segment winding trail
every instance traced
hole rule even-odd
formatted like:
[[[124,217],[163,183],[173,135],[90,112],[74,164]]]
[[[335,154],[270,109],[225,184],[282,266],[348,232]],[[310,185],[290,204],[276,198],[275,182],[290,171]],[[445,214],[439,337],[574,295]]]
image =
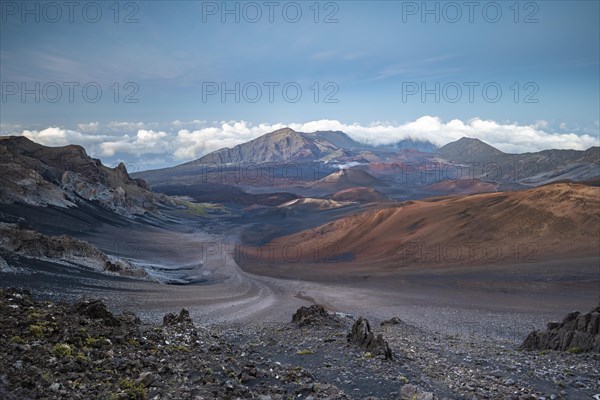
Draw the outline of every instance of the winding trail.
[[[83,296],[103,299],[114,311],[132,310],[147,322],[160,322],[165,314],[187,308],[197,325],[224,324],[241,329],[247,325],[290,321],[292,315],[299,307],[319,303],[331,311],[367,317],[374,326],[381,321],[396,316],[416,326],[447,335],[489,335],[519,342],[532,330],[575,309],[587,310],[598,301],[598,259],[569,260],[568,269],[561,260],[524,265],[426,269],[402,269],[386,275],[371,274],[350,278],[338,268],[332,271],[321,270],[320,281],[308,281],[312,276],[310,269],[299,265],[286,269],[273,270],[280,278],[249,273],[238,266],[233,256],[224,251],[206,252],[206,243],[218,243],[221,249],[233,249],[238,237],[230,231],[225,234],[172,231],[139,226],[134,229],[101,228],[88,237],[97,245],[107,238],[129,244],[119,247],[120,256],[142,263],[150,263],[175,276],[206,276],[207,283],[184,285],[170,285],[109,275],[57,264],[32,263],[32,274],[0,274],[4,286],[28,287],[33,293],[56,299],[74,301]]]

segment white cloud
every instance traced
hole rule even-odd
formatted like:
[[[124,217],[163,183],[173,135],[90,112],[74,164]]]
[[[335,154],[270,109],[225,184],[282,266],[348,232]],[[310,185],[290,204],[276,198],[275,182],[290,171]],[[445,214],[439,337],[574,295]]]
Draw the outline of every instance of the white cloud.
[[[192,159],[219,149],[226,147],[232,147],[256,138],[266,133],[285,127],[287,125],[281,124],[275,124],[271,125],[265,124],[254,126],[244,121],[232,121],[228,122],[221,122],[219,126],[209,127],[193,131],[182,129],[177,132],[177,141],[178,147],[173,154],[176,159],[183,160]]]
[[[39,131],[35,130],[25,130],[18,134],[26,137],[36,142],[49,146],[63,146],[71,144],[89,145],[101,142],[107,137],[96,135],[89,135],[73,130],[66,129],[58,127],[50,127]]]
[[[203,127],[207,124],[207,120],[196,120],[198,119],[190,121],[185,121],[175,120],[171,122],[171,126],[176,129],[197,129]]]
[[[17,124],[13,124],[0,122],[0,135],[9,135],[13,132],[17,131],[20,129],[22,129],[21,125]]]
[[[24,135],[41,144],[52,146],[60,146],[73,143],[83,145],[91,155],[97,154],[109,158],[116,156],[141,160],[162,158],[165,166],[195,159],[223,147],[232,147],[286,126],[301,132],[313,132],[319,130],[330,130],[343,131],[357,141],[377,145],[389,145],[408,138],[430,141],[439,146],[466,137],[478,138],[503,151],[513,153],[532,152],[548,149],[585,149],[597,145],[599,141],[597,131],[590,134],[579,134],[564,130],[565,125],[560,125],[560,132],[553,132],[546,121],[537,121],[533,124],[504,123],[476,118],[466,121],[456,119],[445,122],[435,116],[424,116],[415,120],[400,124],[377,122],[368,125],[356,124],[346,124],[336,120],[321,120],[298,123],[252,124],[245,121],[225,121],[210,123],[198,120],[185,122],[175,121],[161,125],[161,129],[151,129],[158,123],[128,122],[112,122],[105,129],[97,123],[79,124],[78,131],[55,127],[51,127],[41,130],[16,130],[11,134]],[[120,134],[115,134],[115,129],[120,130]]]
[[[107,129],[114,132],[127,133],[134,133],[141,129],[152,129],[157,127],[159,124],[155,123],[133,122],[121,121],[114,121],[107,124]]]
[[[117,152],[122,153],[126,153],[134,155],[138,157],[148,154],[159,154],[163,153],[168,154],[171,150],[169,135],[168,132],[140,129],[135,136],[129,135],[125,135],[119,138],[114,138],[110,141],[105,142],[100,145],[101,149],[101,154],[108,157],[114,156]]]
[[[344,131],[355,140],[376,145],[383,145],[392,144],[407,138],[422,140],[427,140],[437,145],[441,146],[466,136],[479,139],[505,152],[519,153],[540,151],[546,149],[574,149],[583,150],[598,144],[598,138],[590,135],[578,135],[574,133],[560,133],[550,132],[541,128],[548,125],[543,121],[539,121],[532,125],[520,125],[516,123],[503,124],[490,120],[475,118],[465,122],[457,119],[445,123],[438,117],[424,116],[416,120],[399,125],[375,123],[369,126],[365,126],[357,124],[348,125],[329,120],[315,121],[300,125],[292,124],[293,129],[309,128],[305,131],[324,130],[337,130]]]
[[[91,122],[89,123],[82,123],[78,124],[78,127],[79,131],[84,132],[97,132],[100,126],[100,122]]]

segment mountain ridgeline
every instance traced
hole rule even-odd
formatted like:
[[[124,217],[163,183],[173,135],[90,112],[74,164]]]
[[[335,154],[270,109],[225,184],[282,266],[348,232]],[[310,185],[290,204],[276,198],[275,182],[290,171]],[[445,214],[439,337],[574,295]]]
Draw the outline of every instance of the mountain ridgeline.
[[[392,186],[399,182],[408,187],[401,174],[408,169],[428,171],[436,168],[465,169],[461,177],[444,176],[433,180],[417,180],[417,184],[427,185],[441,181],[468,179],[502,185],[499,190],[519,190],[556,181],[569,182],[596,180],[600,174],[600,147],[592,147],[584,151],[574,150],[546,150],[532,153],[512,154],[505,153],[478,139],[464,137],[439,148],[430,142],[409,137],[392,145],[381,146],[358,142],[343,132],[337,131],[298,132],[288,128],[283,128],[231,148],[220,149],[195,160],[175,167],[137,173],[136,177],[142,178],[159,191],[166,185],[195,185],[208,182],[257,187],[302,184],[315,188],[314,183],[325,178],[324,182],[340,179],[337,175],[326,178],[340,169],[364,169],[374,176],[373,185],[357,183],[358,186]],[[236,177],[235,181],[223,182],[223,175],[230,175],[231,169],[252,167],[266,169],[268,164],[274,165],[270,179],[250,180]],[[289,179],[288,164],[292,164],[304,172],[300,179]],[[479,185],[483,191],[497,186]],[[313,190],[305,193],[313,195],[317,193]],[[297,194],[303,194],[292,188]]]
[[[326,160],[336,156],[350,156],[367,148],[367,147],[353,140],[343,132],[335,131],[305,133],[297,132],[289,128],[283,128],[234,147],[221,149],[211,153],[195,161],[183,165],[196,164],[225,164],[238,163],[242,164],[251,163],[298,161],[309,161]]]
[[[130,217],[134,215],[153,214],[158,213],[158,204],[165,198],[151,192],[144,180],[131,178],[122,162],[115,169],[104,166],[100,160],[89,157],[83,147],[75,145],[59,147],[49,147],[38,144],[24,137],[0,137],[0,202],[5,204],[20,203],[43,207],[52,206],[63,208],[73,208],[84,202],[94,202],[123,216]]]
[[[528,184],[543,184],[558,180],[579,181],[592,179],[600,176],[600,147],[592,147],[584,151],[574,150],[560,150],[554,149],[531,153],[511,154],[505,153],[477,139],[469,138],[463,138],[439,148],[436,152],[441,158],[454,163],[472,166],[476,176],[488,181],[501,182],[522,181]]]

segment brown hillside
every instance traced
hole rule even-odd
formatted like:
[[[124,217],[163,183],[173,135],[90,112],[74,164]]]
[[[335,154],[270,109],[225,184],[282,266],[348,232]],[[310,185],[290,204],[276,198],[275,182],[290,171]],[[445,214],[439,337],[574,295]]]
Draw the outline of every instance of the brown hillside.
[[[555,184],[519,192],[501,192],[462,196],[433,198],[421,201],[413,201],[349,216],[321,226],[277,239],[268,244],[270,259],[245,257],[258,264],[310,263],[333,262],[359,264],[372,268],[394,268],[411,265],[482,265],[492,263],[525,263],[554,258],[597,255],[600,236],[600,188],[574,184]],[[246,249],[255,256],[256,250]]]

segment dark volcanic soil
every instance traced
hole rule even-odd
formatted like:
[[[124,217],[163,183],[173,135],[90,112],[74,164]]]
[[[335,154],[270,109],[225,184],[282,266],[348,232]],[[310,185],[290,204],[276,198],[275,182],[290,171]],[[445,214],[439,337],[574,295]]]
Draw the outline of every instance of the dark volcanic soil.
[[[238,399],[396,399],[413,386],[420,392],[416,399],[589,399],[596,393],[599,382],[600,355],[545,351],[523,352],[510,343],[471,337],[467,339],[421,330],[396,319],[374,329],[388,340],[394,359],[388,360],[365,351],[346,339],[354,321],[350,317],[335,315],[309,317],[302,326],[292,323],[195,326],[185,311],[165,317],[162,326],[142,324],[131,312],[114,317],[101,302],[86,300],[72,304],[41,302],[31,298],[28,293],[12,290],[0,290],[0,397],[7,399],[35,398],[54,399]]]

